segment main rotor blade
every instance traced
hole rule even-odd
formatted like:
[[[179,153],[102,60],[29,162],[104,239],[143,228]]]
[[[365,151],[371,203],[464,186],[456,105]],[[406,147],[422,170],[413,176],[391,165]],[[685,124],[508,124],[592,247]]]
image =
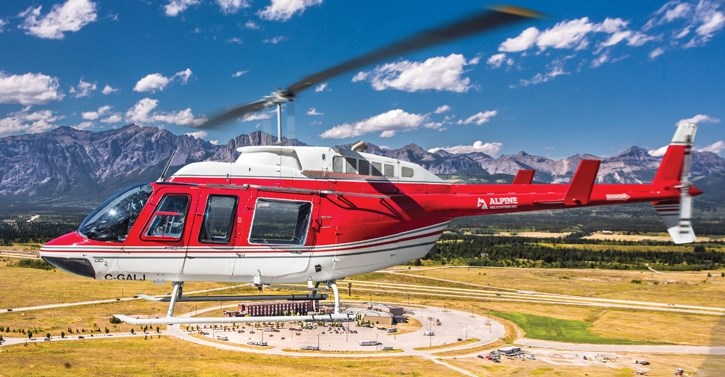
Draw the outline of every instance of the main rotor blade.
[[[213,116],[200,126],[202,128],[210,128],[215,127],[250,113],[261,110],[269,106],[269,101],[266,99],[259,100],[242,105]]]
[[[450,41],[485,31],[528,18],[535,18],[540,16],[537,12],[522,8],[512,7],[502,7],[494,9],[488,9],[468,18],[451,23],[438,28],[421,32],[411,37],[381,48],[364,55],[342,63],[317,73],[310,75],[286,88],[285,92],[292,96],[309,87],[325,81],[340,74],[364,67],[385,59]]]
[[[433,29],[421,32],[411,37],[381,48],[369,53],[308,76],[283,90],[278,90],[270,96],[228,110],[212,117],[199,127],[204,128],[211,128],[272,105],[293,100],[297,93],[312,86],[344,73],[367,66],[379,61],[417,50],[426,48],[496,28],[508,24],[528,18],[540,17],[538,13],[524,8],[510,7],[502,7],[485,10],[467,18]]]

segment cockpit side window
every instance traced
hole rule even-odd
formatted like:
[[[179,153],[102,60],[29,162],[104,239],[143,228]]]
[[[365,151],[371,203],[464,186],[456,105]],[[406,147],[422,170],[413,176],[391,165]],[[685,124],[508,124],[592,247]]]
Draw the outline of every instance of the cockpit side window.
[[[182,236],[190,199],[188,195],[180,194],[170,194],[164,196],[160,204],[156,209],[152,217],[152,219],[145,233],[147,237],[166,240],[179,240]]]
[[[142,184],[122,190],[113,195],[94,210],[81,224],[78,231],[84,236],[92,240],[101,241],[124,242],[131,228],[136,221],[142,209],[148,200],[152,192],[151,184]]]

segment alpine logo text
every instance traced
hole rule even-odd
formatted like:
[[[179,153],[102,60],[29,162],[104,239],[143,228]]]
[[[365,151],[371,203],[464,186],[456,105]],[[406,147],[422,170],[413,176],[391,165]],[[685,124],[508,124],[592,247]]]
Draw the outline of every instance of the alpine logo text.
[[[485,198],[478,198],[477,207],[481,209],[501,209],[518,208],[518,197],[514,196],[509,197],[495,197],[489,198],[487,203]]]

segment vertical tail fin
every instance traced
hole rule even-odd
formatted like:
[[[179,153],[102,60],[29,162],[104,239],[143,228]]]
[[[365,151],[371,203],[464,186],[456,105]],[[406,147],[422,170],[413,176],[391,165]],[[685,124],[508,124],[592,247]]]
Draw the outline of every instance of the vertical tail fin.
[[[661,164],[652,182],[654,184],[665,184],[670,183],[680,190],[680,196],[679,201],[659,202],[653,203],[658,213],[662,218],[673,241],[678,244],[695,242],[695,234],[691,225],[692,199],[690,192],[691,185],[689,179],[691,159],[691,148],[696,132],[696,125],[691,123],[680,123],[664,156]]]

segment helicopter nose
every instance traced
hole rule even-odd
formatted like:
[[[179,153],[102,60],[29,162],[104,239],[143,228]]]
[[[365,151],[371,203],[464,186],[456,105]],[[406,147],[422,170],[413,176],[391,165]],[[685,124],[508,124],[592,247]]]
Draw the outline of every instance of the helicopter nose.
[[[63,270],[86,277],[95,278],[95,271],[90,261],[84,258],[77,258],[55,257],[43,256],[42,259],[51,264]]]

